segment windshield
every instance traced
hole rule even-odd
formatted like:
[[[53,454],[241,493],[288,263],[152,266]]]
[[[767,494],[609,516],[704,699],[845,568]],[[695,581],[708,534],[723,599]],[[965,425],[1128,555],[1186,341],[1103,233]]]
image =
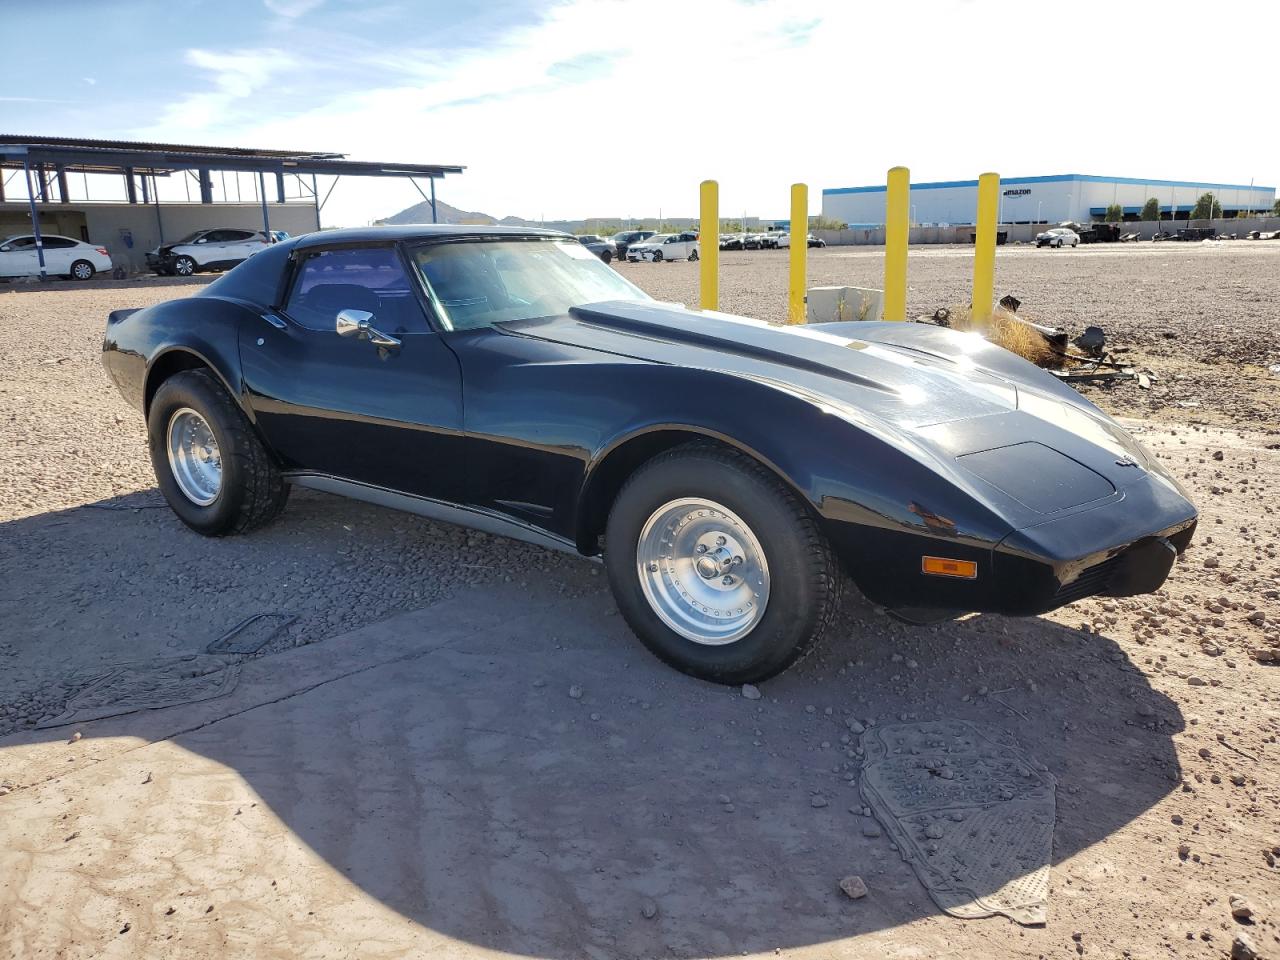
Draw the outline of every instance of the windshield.
[[[565,314],[570,307],[606,300],[646,300],[651,299],[576,241],[558,240],[487,240],[450,242],[425,246],[414,251],[414,259],[449,330],[473,329],[499,322]]]
[[[173,242],[175,244],[183,244],[192,243],[205,234],[208,231],[199,230],[186,236],[180,240]]]
[[[656,235],[645,239],[647,240],[641,241],[646,244],[661,244],[675,236],[673,235]]]

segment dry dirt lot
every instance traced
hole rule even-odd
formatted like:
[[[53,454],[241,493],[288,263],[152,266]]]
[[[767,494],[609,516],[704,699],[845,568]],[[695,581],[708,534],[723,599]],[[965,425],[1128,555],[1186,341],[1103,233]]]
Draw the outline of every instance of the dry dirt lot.
[[[1242,936],[1263,956],[1280,956],[1280,664],[1259,662],[1279,649],[1280,417],[1280,246],[1238,243],[1220,248],[1175,244],[1065,251],[1000,250],[997,288],[1022,298],[1026,314],[1075,329],[1096,322],[1159,377],[1150,393],[1127,384],[1089,394],[1171,464],[1203,511],[1197,540],[1157,596],[1086,601],[1033,621],[983,615],[927,629],[902,626],[852,595],[822,652],[765,686],[760,701],[677,675],[649,658],[620,623],[597,565],[316,493],[296,494],[279,523],[250,537],[211,541],[192,535],[157,501],[140,419],[110,388],[96,360],[106,312],[194,292],[198,280],[0,286],[0,914],[0,955],[78,957],[402,956],[697,957],[748,954],[814,957],[1226,957]],[[1048,924],[1025,929],[1000,918],[964,921],[944,916],[861,805],[857,726],[951,717],[1010,733],[1058,779]],[[277,611],[298,618],[257,657],[233,659],[240,683],[223,698],[62,727],[41,727],[93,678],[122,663],[146,666],[195,655],[244,616]],[[721,309],[775,320],[784,313],[785,252],[724,254]],[[911,313],[963,301],[971,262],[962,248],[929,248],[911,255]],[[878,286],[880,250],[831,248],[811,255],[810,282]],[[697,303],[696,264],[635,264],[620,269],[655,297]],[[862,875],[870,892],[853,902],[836,885],[846,874]],[[1230,896],[1252,901],[1251,919],[1232,918]]]

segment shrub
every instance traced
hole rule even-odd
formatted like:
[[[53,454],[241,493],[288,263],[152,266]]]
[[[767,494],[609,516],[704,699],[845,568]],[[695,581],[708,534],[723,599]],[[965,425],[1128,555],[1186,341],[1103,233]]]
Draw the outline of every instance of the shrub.
[[[1155,198],[1150,196],[1145,202],[1140,214],[1141,221],[1158,221],[1160,218],[1159,201]]]
[[[1118,203],[1111,203],[1106,209],[1104,216],[1104,221],[1110,223],[1116,223],[1123,220],[1123,208]]]
[[[1206,192],[1199,197],[1190,214],[1190,219],[1203,219],[1220,218],[1222,214],[1222,207],[1212,192]]]

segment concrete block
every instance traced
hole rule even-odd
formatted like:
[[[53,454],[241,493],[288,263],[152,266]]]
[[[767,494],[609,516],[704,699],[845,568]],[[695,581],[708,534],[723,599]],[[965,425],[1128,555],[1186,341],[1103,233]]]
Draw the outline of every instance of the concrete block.
[[[810,288],[807,293],[806,323],[817,323],[866,320],[881,320],[883,316],[883,291],[874,289],[842,286]]]

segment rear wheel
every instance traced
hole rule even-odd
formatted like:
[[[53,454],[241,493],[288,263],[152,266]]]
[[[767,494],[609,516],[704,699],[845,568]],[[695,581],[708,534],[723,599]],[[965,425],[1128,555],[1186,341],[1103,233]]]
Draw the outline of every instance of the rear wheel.
[[[183,255],[177,258],[174,264],[173,271],[176,275],[183,276],[190,276],[195,272],[196,266],[195,262],[191,257]]]
[[[713,444],[697,443],[677,448],[648,462],[629,479],[614,503],[607,523],[605,561],[613,593],[629,626],[655,655],[683,672],[712,681],[733,684],[763,680],[780,672],[805,654],[819,640],[838,606],[843,583],[830,547],[806,505],[774,475],[749,457]]]
[[[159,386],[148,415],[149,446],[158,487],[178,517],[195,531],[211,537],[244,532],[272,521],[285,506],[289,490],[270,456],[239,407],[213,375],[204,369],[178,373]]]
[[[77,260],[71,266],[69,275],[72,279],[80,281],[86,281],[92,279],[96,271],[92,264],[84,260]]]
[[[699,254],[697,250],[692,250],[688,258],[691,261],[697,261],[699,258]]]

